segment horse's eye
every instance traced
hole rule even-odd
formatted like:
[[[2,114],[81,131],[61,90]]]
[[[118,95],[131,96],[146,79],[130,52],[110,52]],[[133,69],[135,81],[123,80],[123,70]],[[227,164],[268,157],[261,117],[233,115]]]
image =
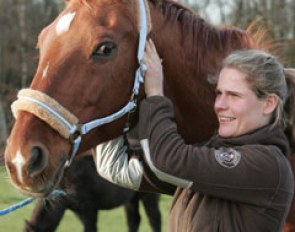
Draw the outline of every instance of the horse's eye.
[[[117,47],[116,44],[110,41],[108,41],[100,44],[94,51],[91,56],[92,59],[108,58],[110,56],[115,52]]]

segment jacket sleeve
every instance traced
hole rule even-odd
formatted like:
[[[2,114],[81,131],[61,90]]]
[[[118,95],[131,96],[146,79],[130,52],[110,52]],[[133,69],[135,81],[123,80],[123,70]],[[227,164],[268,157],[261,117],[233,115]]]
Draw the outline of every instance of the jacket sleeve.
[[[207,146],[187,145],[178,133],[176,124],[174,120],[173,106],[171,101],[165,97],[155,96],[148,98],[142,102],[140,108],[139,137],[149,166],[158,178],[169,183],[183,188],[187,188],[217,197],[250,203],[266,204],[278,192],[278,188],[282,174],[282,167],[287,167],[285,159],[277,158],[283,156],[275,146],[241,146],[233,148],[233,157],[237,159],[232,166],[227,166],[222,163],[222,151]]]
[[[111,182],[123,187],[132,189],[138,191],[145,191],[163,193],[172,195],[174,192],[176,187],[166,183],[156,178],[149,168],[145,163],[139,152],[135,152],[127,148],[127,146],[124,141],[123,136],[114,139],[96,146],[94,153],[94,159],[96,163],[96,167],[99,175]]]

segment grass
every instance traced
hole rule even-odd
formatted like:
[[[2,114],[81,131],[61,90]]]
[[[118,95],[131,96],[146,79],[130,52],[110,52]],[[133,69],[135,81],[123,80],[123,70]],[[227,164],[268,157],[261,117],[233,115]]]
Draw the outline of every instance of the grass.
[[[98,228],[100,232],[115,232],[119,231],[121,232],[128,231],[123,207],[119,207],[111,210],[100,211],[98,217]],[[20,232],[23,230],[24,224],[25,219],[29,219],[31,215],[32,211],[34,207],[34,202],[28,205],[15,211],[3,216],[0,216],[0,232],[12,231],[16,232]],[[11,185],[8,178],[4,167],[0,165],[0,209],[3,209],[17,203],[26,198],[18,193],[16,189]],[[71,211],[67,210],[56,232],[83,232],[83,227],[81,223]],[[160,204],[162,216],[162,231],[166,231],[166,225],[167,215],[170,205],[171,201],[171,197],[163,195],[162,194]],[[140,228],[139,232],[147,232],[151,231],[145,214],[142,205],[140,206],[141,220]]]

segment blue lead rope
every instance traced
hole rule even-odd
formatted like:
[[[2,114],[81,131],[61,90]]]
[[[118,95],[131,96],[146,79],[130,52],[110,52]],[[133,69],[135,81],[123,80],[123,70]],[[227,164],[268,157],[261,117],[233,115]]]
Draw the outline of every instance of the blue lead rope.
[[[0,210],[0,216],[2,216],[10,213],[11,212],[16,210],[27,205],[37,199],[39,199],[40,198],[36,198],[30,197],[16,204],[2,210]],[[53,198],[62,195],[66,195],[66,193],[64,191],[60,190],[55,190],[50,194],[49,198]]]

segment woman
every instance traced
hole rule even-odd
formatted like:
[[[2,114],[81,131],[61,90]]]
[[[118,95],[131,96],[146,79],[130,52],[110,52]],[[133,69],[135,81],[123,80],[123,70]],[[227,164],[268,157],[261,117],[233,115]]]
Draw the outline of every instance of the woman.
[[[214,107],[219,123],[218,134],[204,145],[186,145],[178,133],[174,119],[173,106],[170,100],[164,96],[163,85],[163,75],[161,61],[153,44],[151,40],[147,44],[144,61],[148,68],[145,78],[145,87],[146,99],[140,104],[140,118],[138,130],[141,145],[144,151],[144,159],[136,157],[129,158],[121,137],[96,147],[97,170],[102,176],[115,183],[138,190],[171,193],[174,188],[170,186],[177,186],[169,216],[168,231],[189,231],[208,232],[221,231],[228,232],[245,231],[254,232],[281,231],[289,209],[293,195],[293,175],[286,157],[289,151],[289,144],[284,132],[284,123],[283,106],[287,93],[286,83],[283,68],[272,55],[258,50],[237,51],[229,55],[224,61],[217,82],[216,91],[217,95]]]

